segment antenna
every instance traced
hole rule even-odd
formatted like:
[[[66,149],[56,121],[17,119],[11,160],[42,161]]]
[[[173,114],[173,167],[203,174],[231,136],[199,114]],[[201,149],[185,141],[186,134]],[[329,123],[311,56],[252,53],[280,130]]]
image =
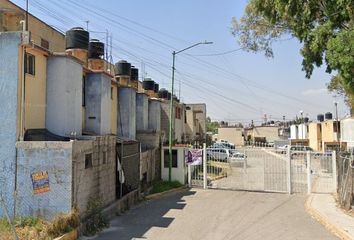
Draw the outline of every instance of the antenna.
[[[86,30],[89,31],[89,20],[84,21],[86,24]]]

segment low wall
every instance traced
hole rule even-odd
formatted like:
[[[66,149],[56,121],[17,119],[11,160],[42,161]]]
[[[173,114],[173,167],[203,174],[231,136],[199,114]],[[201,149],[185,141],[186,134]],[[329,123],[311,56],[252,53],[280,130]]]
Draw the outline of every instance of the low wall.
[[[21,216],[38,216],[50,220],[60,212],[67,213],[71,210],[72,204],[72,153],[73,141],[69,142],[17,142],[17,185],[16,208],[16,215]],[[45,187],[44,181],[49,179],[49,186]]]

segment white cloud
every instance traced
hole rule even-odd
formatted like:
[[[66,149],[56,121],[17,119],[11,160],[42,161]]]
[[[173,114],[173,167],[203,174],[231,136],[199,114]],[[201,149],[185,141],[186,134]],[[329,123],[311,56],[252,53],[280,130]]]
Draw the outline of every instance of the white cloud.
[[[326,88],[322,88],[318,89],[309,89],[302,92],[302,95],[308,96],[312,96],[325,94],[329,92],[328,91]]]

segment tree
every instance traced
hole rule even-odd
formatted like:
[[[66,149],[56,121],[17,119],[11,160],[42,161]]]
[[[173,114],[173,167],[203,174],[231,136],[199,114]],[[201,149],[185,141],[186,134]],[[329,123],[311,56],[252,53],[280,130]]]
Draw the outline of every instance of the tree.
[[[216,121],[212,121],[210,117],[207,117],[207,130],[208,132],[212,132],[213,134],[217,133],[217,131],[219,127],[219,123]]]
[[[348,104],[354,111],[354,4],[354,0],[308,0],[304,1],[290,0],[250,0],[245,10],[245,14],[239,21],[234,17],[232,21],[232,32],[234,36],[238,38],[239,43],[244,50],[255,52],[264,52],[267,57],[273,57],[272,44],[281,38],[285,35],[290,35],[298,39],[302,45],[301,53],[303,57],[302,65],[302,69],[305,73],[307,78],[310,78],[315,67],[325,64],[326,68],[326,72],[335,74],[328,85],[328,89],[345,96]]]

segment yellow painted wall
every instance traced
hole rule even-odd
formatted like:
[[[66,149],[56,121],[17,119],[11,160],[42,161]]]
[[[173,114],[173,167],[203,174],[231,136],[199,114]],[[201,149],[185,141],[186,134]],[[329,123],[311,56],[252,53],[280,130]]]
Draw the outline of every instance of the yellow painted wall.
[[[46,97],[46,77],[47,57],[40,52],[33,49],[26,49],[26,52],[31,54],[35,56],[35,75],[26,74],[25,83],[25,129],[45,128],[45,119]]]
[[[56,52],[61,52],[65,51],[65,36],[58,31],[43,22],[37,18],[29,14],[29,19],[28,23],[29,31],[31,32],[31,36],[34,43],[40,46],[41,44],[41,37],[49,42],[49,50]],[[7,31],[18,31],[22,30],[22,25],[21,27],[20,21],[25,19],[25,11],[14,4],[7,0],[0,0],[0,8],[7,9],[7,13],[2,15],[2,22],[0,22],[0,30]]]
[[[322,129],[322,141],[325,142],[333,142],[337,140],[336,135],[336,133],[334,131],[334,127],[335,121],[331,120],[328,120],[321,123]]]
[[[111,112],[111,133],[115,135],[117,134],[117,119],[118,115],[117,114],[118,96],[118,89],[116,84],[112,84],[111,87],[113,87],[112,97]]]
[[[309,139],[309,147],[310,147],[316,151],[322,151],[322,139],[321,128],[321,124],[319,123],[309,123],[308,127],[309,127],[308,137]]]
[[[244,143],[242,133],[242,128],[235,128],[232,127],[228,128],[218,128],[218,140],[225,140],[238,146],[244,145]]]

